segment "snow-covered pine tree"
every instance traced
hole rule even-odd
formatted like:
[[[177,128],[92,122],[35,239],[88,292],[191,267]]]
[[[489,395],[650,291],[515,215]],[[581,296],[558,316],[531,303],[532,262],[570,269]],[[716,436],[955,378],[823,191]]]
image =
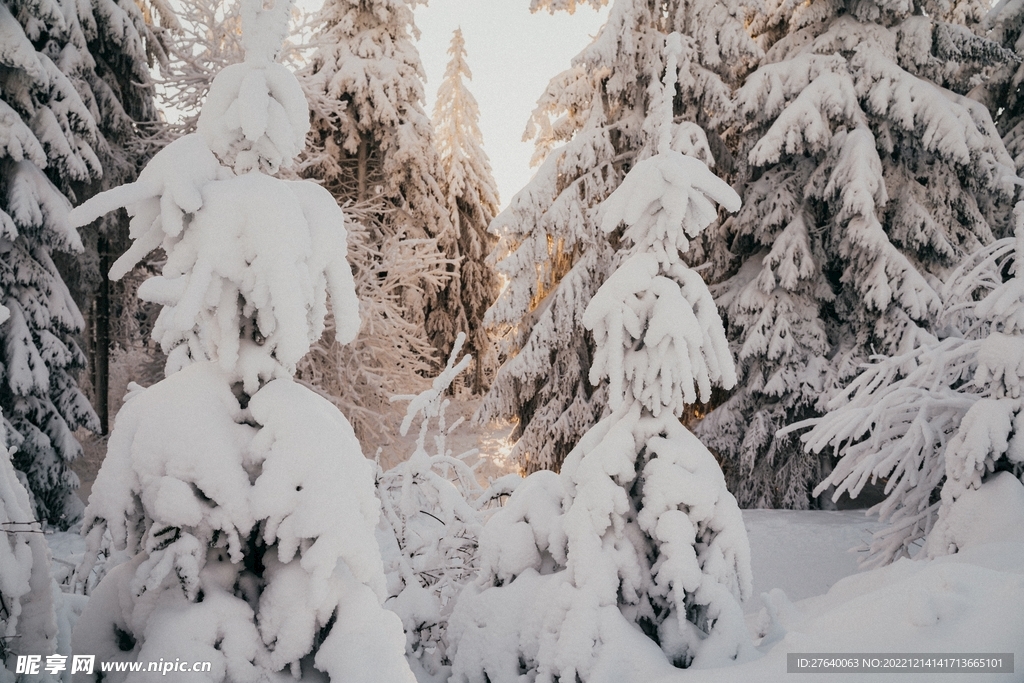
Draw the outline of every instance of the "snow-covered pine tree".
[[[373,466],[363,456],[350,424],[332,404],[291,379],[297,362],[323,332],[329,294],[339,342],[351,341],[358,329],[358,305],[348,264],[343,216],[332,195],[312,182],[280,180],[269,176],[303,150],[310,114],[295,75],[274,60],[286,33],[291,2],[247,0],[241,6],[245,62],[224,69],[214,81],[194,134],[183,136],[156,154],[134,183],[101,194],[74,210],[71,221],[81,225],[123,205],[129,210],[134,244],[112,267],[111,277],[121,277],[140,258],[159,246],[167,255],[161,273],[140,286],[139,295],[163,305],[155,331],[169,357],[169,376],[146,390],[136,387],[119,414],[83,523],[90,552],[77,577],[86,577],[106,535],[130,559],[110,570],[93,592],[73,634],[74,649],[108,661],[209,661],[213,667],[206,681],[269,681],[287,669],[296,678],[315,667],[331,679],[412,683],[400,620],[381,606],[386,582],[374,530],[381,510],[373,488]]]
[[[15,664],[18,655],[46,655],[55,653],[57,644],[57,624],[53,598],[54,585],[51,577],[49,552],[28,494],[11,462],[4,423],[0,421],[0,683],[16,683]],[[0,304],[0,324],[7,320],[10,311]]]
[[[9,450],[4,445],[0,450],[0,683],[15,683],[19,678],[14,674],[17,655],[49,655],[57,652],[58,630],[54,602],[55,585],[50,572],[50,554],[28,494],[11,462]]]
[[[816,0],[800,6],[778,1],[752,28],[768,48],[763,64],[737,92],[739,118],[734,131],[748,166],[743,183],[744,208],[724,226],[714,279],[722,281],[716,292],[739,363],[739,389],[700,424],[696,433],[722,457],[731,487],[743,506],[805,508],[812,502],[811,489],[829,474],[830,456],[805,453],[795,435],[775,436],[779,428],[824,413],[826,403],[870,355],[911,349],[933,324],[941,306],[933,279],[1006,230],[1015,169],[984,106],[944,87],[962,84],[965,71],[1006,57],[1000,47],[940,18],[957,7],[925,2],[894,6],[881,2]]]
[[[494,346],[483,324],[484,313],[496,298],[500,287],[496,271],[486,258],[496,245],[496,240],[487,230],[498,209],[499,202],[497,189],[478,125],[479,111],[476,101],[463,79],[472,80],[472,75],[466,60],[465,42],[460,29],[455,30],[448,53],[452,55],[438,91],[433,118],[433,125],[442,167],[445,172],[443,187],[454,229],[458,237],[458,254],[460,258],[460,294],[468,325],[468,353],[475,358],[472,385],[473,393],[481,393],[485,387],[485,368],[493,365]]]
[[[325,337],[301,364],[299,376],[327,393],[348,414],[361,438],[383,437],[379,416],[391,395],[405,392],[433,367],[438,348],[447,355],[456,336],[427,334],[427,300],[441,292],[456,293],[458,284],[450,275],[458,265],[444,256],[457,247],[438,178],[444,177],[431,139],[430,122],[423,109],[423,71],[410,34],[415,32],[412,12],[406,0],[374,0],[368,3],[349,0],[328,1],[314,20],[316,49],[309,67],[298,74],[312,109],[312,129],[298,169],[301,175],[318,179],[345,208],[349,218],[349,247],[364,323],[355,342],[342,346]],[[434,314],[429,320],[432,327],[447,314],[432,303]],[[450,309],[455,318],[465,317],[456,305]]]
[[[359,202],[355,192],[357,170],[339,165],[340,160],[325,151],[326,140],[315,128],[307,138],[307,146],[296,165],[278,170],[282,178],[310,177],[324,184],[346,209],[349,255],[364,321],[354,342],[342,345],[334,341],[332,317],[328,316],[326,333],[300,362],[297,377],[327,395],[349,419],[363,443],[378,442],[386,435],[379,418],[391,395],[405,391],[432,368],[433,351],[421,322],[409,313],[408,300],[422,301],[418,295],[426,287],[441,287],[448,264],[431,239],[406,239],[404,233],[394,233],[388,220],[393,211],[386,199],[376,193]],[[243,59],[238,23],[237,2],[226,5],[208,0],[182,0],[178,5],[183,29],[172,43],[169,62],[160,79],[170,101],[182,116],[165,131],[170,139],[193,132],[212,79],[225,66]],[[298,59],[312,50],[302,37],[294,44],[287,43],[282,62],[298,70],[298,77],[313,113],[313,119],[327,123],[341,119],[347,103],[327,96]],[[301,13],[295,26],[304,37],[312,18]]]
[[[163,27],[176,27],[176,19],[163,0],[136,3],[130,0],[83,4],[77,11],[82,34],[72,33],[72,43],[84,53],[78,68],[66,71],[96,121],[98,139],[94,148],[101,164],[103,176],[91,182],[74,186],[74,200],[80,203],[99,192],[134,180],[142,164],[157,148],[152,142],[163,124],[158,120],[149,68],[158,60],[163,64],[168,33]],[[90,371],[91,395],[103,433],[108,429],[110,348],[131,344],[125,333],[131,325],[117,318],[123,302],[134,298],[134,293],[110,282],[105,275],[115,257],[129,247],[128,226],[124,215],[114,214],[80,229],[84,252],[73,256],[66,254],[55,255],[55,262],[85,316],[85,338]],[[145,20],[147,16],[162,23],[160,27]]]
[[[428,116],[424,111],[424,72],[412,38],[417,34],[411,7],[420,0],[327,0],[315,20],[314,46],[306,88],[314,94],[312,139],[302,171],[320,180],[338,199],[359,202],[374,200],[371,206],[382,234],[371,235],[372,246],[383,251],[388,240],[436,240],[436,248],[449,260],[444,280],[433,277],[403,292],[405,318],[422,326],[434,348],[446,357],[458,332],[468,329],[460,292],[458,238],[453,227],[440,181],[444,177]]]
[[[72,376],[86,361],[73,336],[84,326],[82,318],[53,262],[52,254],[59,251],[80,252],[83,246],[77,232],[68,226],[69,199],[100,178],[106,145],[96,127],[96,99],[106,100],[88,50],[83,24],[96,30],[95,16],[78,14],[87,9],[46,1],[37,3],[0,3],[4,68],[0,74],[0,287],[2,304],[10,310],[10,320],[0,328],[0,348],[3,362],[0,401],[8,427],[9,442],[15,448],[14,467],[26,474],[36,519],[67,526],[82,510],[73,492],[78,480],[67,464],[82,452],[72,433],[79,427],[98,428],[97,418]],[[109,3],[94,11],[102,17],[125,17],[119,5]],[[120,30],[127,34],[130,22]]]
[[[1009,152],[1014,159],[1019,173],[1024,169],[1024,94],[1021,90],[1021,84],[1024,80],[1024,30],[1024,4],[1018,0],[1001,0],[994,4],[982,23],[983,28],[988,29],[987,36],[1015,54],[1017,60],[1008,60],[992,69],[972,91],[971,96],[987,104],[997,127]]]
[[[737,379],[722,323],[707,285],[681,258],[692,240],[717,217],[716,201],[732,212],[739,208],[740,197],[700,161],[671,150],[671,117],[667,117],[659,154],[638,163],[602,206],[602,230],[612,232],[624,224],[625,257],[586,307],[583,322],[594,333],[596,348],[590,381],[608,378],[611,413],[590,430],[568,456],[559,475],[541,471],[529,476],[483,529],[479,591],[462,598],[450,623],[456,648],[453,681],[514,682],[524,673],[532,679],[587,682],[605,644],[616,641],[615,624],[625,619],[636,623],[676,667],[722,666],[754,655],[739,602],[751,592],[750,551],[740,511],[712,454],[678,420],[687,404],[709,399],[713,382],[729,389]],[[494,642],[510,632],[512,642]],[[674,91],[674,77],[665,83]]]
[[[566,454],[606,410],[605,388],[592,388],[586,380],[594,350],[593,339],[580,323],[584,309],[610,271],[612,250],[619,233],[601,234],[593,208],[609,196],[632,165],[654,153],[663,115],[657,104],[664,96],[661,85],[668,54],[674,54],[677,66],[676,90],[671,98],[672,148],[710,163],[728,157],[717,135],[719,123],[731,110],[731,92],[760,53],[743,26],[758,3],[750,1],[615,0],[607,22],[591,45],[576,57],[571,68],[554,78],[541,98],[526,131],[536,142],[535,160],[543,162],[534,177],[490,226],[501,240],[492,257],[509,282],[484,319],[501,337],[502,350],[507,357],[481,407],[480,419],[503,418],[517,421],[513,457],[526,471],[559,467]],[[533,10],[573,9],[575,2],[533,0]]]
[[[886,564],[907,555],[927,535],[929,555],[952,553],[943,521],[952,503],[968,489],[976,489],[995,472],[1007,471],[1024,478],[1024,446],[1018,425],[1021,420],[1021,379],[1024,374],[1024,267],[1024,204],[1016,205],[1016,239],[1005,238],[970,255],[943,286],[943,310],[939,320],[939,336],[926,336],[914,349],[877,359],[828,405],[829,413],[811,422],[813,429],[802,437],[808,449],[815,453],[831,447],[841,456],[836,467],[815,493],[834,485],[834,497],[846,492],[856,497],[868,482],[884,480],[886,498],[870,510],[890,525],[876,534],[864,562],[870,565]]]

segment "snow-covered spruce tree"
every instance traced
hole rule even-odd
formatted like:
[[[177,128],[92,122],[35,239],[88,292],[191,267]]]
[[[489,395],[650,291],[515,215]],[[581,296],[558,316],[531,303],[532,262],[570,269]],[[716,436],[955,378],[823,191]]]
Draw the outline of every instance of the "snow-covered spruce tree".
[[[923,2],[896,6],[880,2],[815,1],[798,7],[780,1],[753,28],[769,46],[764,62],[737,93],[739,118],[734,129],[746,162],[743,209],[723,227],[721,243],[730,253],[716,258],[716,292],[739,363],[739,389],[700,424],[696,432],[722,459],[732,489],[743,506],[807,508],[813,487],[829,474],[831,456],[806,453],[793,433],[775,436],[779,428],[822,414],[830,397],[856,374],[858,366],[872,354],[911,349],[934,322],[941,306],[934,279],[1007,228],[1014,167],[984,106],[942,86],[960,83],[966,69],[1006,57],[1002,49],[962,28],[940,22],[944,7]]]
[[[457,376],[468,367],[472,359],[468,355],[454,363],[467,337],[461,332],[446,366],[427,390],[415,396],[395,397],[411,401],[400,429],[404,437],[418,416],[422,415],[419,434],[414,451],[407,460],[385,472],[378,472],[377,487],[383,510],[377,538],[381,544],[390,597],[385,605],[401,617],[405,628],[407,657],[419,681],[447,681],[450,675],[449,644],[446,625],[455,600],[467,582],[475,577],[480,516],[475,506],[483,492],[472,469],[463,459],[476,454],[475,450],[455,456],[447,446],[447,438],[462,422],[461,418],[451,425],[446,424],[446,411],[449,401],[443,397]],[[433,419],[437,423],[432,445],[428,454],[427,438]]]
[[[433,125],[442,167],[445,173],[443,185],[452,222],[458,238],[458,254],[460,258],[460,295],[468,326],[468,353],[475,358],[472,385],[473,393],[481,393],[485,387],[485,366],[493,367],[493,342],[484,327],[483,320],[487,308],[495,301],[500,287],[496,271],[486,258],[496,245],[496,239],[486,231],[498,209],[499,202],[497,189],[478,125],[479,111],[476,101],[463,80],[473,78],[466,60],[465,43],[460,29],[455,30],[448,53],[452,56],[439,89],[433,117]]]
[[[423,326],[433,348],[447,355],[458,331],[468,329],[460,292],[457,236],[452,225],[440,179],[444,178],[429,119],[424,110],[424,72],[412,38],[417,34],[411,9],[419,0],[327,0],[314,21],[314,51],[307,74],[307,90],[314,92],[312,140],[302,172],[318,179],[340,200],[362,202],[373,199],[381,235],[373,235],[373,245],[382,250],[389,238],[436,240],[436,248],[449,259],[445,279],[432,278],[404,292],[404,314],[409,320]],[[332,106],[319,107],[321,100]]]
[[[74,493],[78,480],[67,464],[82,452],[72,433],[79,427],[98,428],[96,417],[73,378],[86,361],[74,338],[84,322],[53,262],[54,251],[80,252],[83,248],[78,233],[69,227],[66,217],[77,189],[94,182],[101,176],[100,149],[103,145],[93,114],[94,101],[83,98],[92,64],[76,5],[69,9],[52,2],[34,3],[0,3],[4,67],[0,72],[0,300],[10,311],[10,318],[0,329],[1,370],[0,403],[6,419],[15,468],[26,474],[36,519],[59,525],[69,525],[82,511]]]
[[[988,30],[986,35],[1017,55],[1017,60],[1008,60],[992,69],[981,82],[972,90],[971,95],[986,104],[1009,152],[1015,161],[1019,173],[1024,169],[1024,98],[1021,91],[1021,84],[1024,79],[1024,45],[1022,41],[1024,25],[1024,4],[1016,0],[1001,0],[994,4],[981,25]]]
[[[1024,204],[1017,204],[1017,239],[1005,238],[971,255],[953,274],[942,290],[944,307],[939,320],[939,336],[926,336],[912,349],[877,359],[841,393],[830,401],[826,415],[811,421],[813,429],[802,436],[807,448],[816,453],[831,446],[841,457],[836,467],[815,493],[834,485],[834,497],[846,492],[856,497],[869,481],[885,480],[885,499],[870,510],[890,525],[876,534],[864,563],[878,565],[909,555],[912,548],[927,535],[930,554],[952,552],[939,530],[944,513],[966,489],[977,488],[991,473],[1005,470],[1024,476],[1024,444],[1016,426],[1021,418],[1021,377],[1024,373],[1024,270],[1018,264],[1024,264]]]
[[[536,161],[544,160],[534,177],[490,226],[501,240],[492,257],[509,282],[484,319],[501,337],[502,350],[507,357],[481,407],[480,417],[516,420],[514,458],[526,471],[558,467],[584,432],[595,424],[606,408],[605,388],[592,388],[586,380],[594,350],[593,339],[581,324],[582,312],[610,271],[615,231],[610,237],[601,233],[593,208],[612,193],[632,165],[654,153],[662,114],[651,116],[664,95],[661,83],[670,54],[677,63],[676,88],[671,98],[672,148],[709,163],[727,156],[716,133],[720,120],[731,111],[731,91],[759,54],[743,26],[757,3],[750,1],[615,0],[607,22],[591,45],[574,58],[572,68],[555,77],[539,101],[526,133],[536,141]],[[574,3],[533,0],[532,9],[572,9]]]
[[[736,376],[721,320],[705,282],[681,260],[690,242],[717,217],[716,201],[735,212],[740,197],[700,161],[671,150],[668,129],[657,156],[638,163],[603,205],[602,229],[609,233],[625,223],[626,257],[589,303],[582,322],[595,334],[596,350],[590,380],[608,379],[612,413],[595,425],[568,456],[559,475],[540,471],[530,476],[483,528],[478,592],[466,592],[449,624],[455,649],[453,681],[503,683],[522,680],[521,673],[538,681],[586,681],[605,648],[629,647],[614,635],[623,618],[636,623],[675,666],[721,666],[753,655],[739,602],[751,592],[749,546],[740,511],[712,454],[678,421],[687,403],[709,399],[713,382],[731,388]]]
[[[298,164],[278,170],[279,177],[292,178],[306,176],[324,183],[346,210],[349,251],[363,322],[356,340],[342,345],[333,338],[333,320],[329,314],[325,335],[313,345],[309,354],[299,363],[297,378],[317,388],[343,411],[364,443],[378,442],[386,435],[379,418],[391,395],[409,390],[409,386],[431,369],[433,352],[421,322],[409,315],[407,300],[422,301],[418,295],[428,286],[439,287],[444,281],[447,262],[432,239],[406,239],[404,233],[393,233],[388,222],[395,208],[375,193],[360,202],[354,190],[357,180],[356,170],[345,166],[323,146],[331,146],[317,130],[312,130]],[[179,5],[183,29],[172,43],[169,66],[162,72],[161,83],[182,118],[165,132],[172,139],[194,131],[202,104],[213,78],[222,68],[243,58],[236,4],[227,6],[205,0],[183,0]],[[309,73],[300,69],[298,76],[316,121],[340,121],[347,103],[328,97]],[[302,67],[295,59],[311,49],[300,40],[281,57],[292,68]],[[312,19],[300,14],[298,28],[305,28]]]
[[[162,0],[138,3],[128,0],[82,4],[77,11],[82,34],[72,33],[72,43],[84,51],[79,66],[67,72],[96,122],[98,138],[94,147],[102,169],[102,176],[86,184],[74,184],[73,202],[82,202],[98,192],[134,180],[142,164],[159,146],[160,123],[154,102],[154,90],[149,73],[150,65],[165,63],[166,26],[175,27],[175,17]],[[85,316],[85,343],[90,373],[90,396],[98,415],[101,431],[106,432],[109,421],[109,387],[111,348],[130,346],[125,318],[119,315],[124,302],[135,298],[123,285],[114,285],[105,277],[111,263],[129,244],[127,219],[116,213],[82,228],[80,232],[84,250],[82,254],[57,254],[54,261]],[[113,388],[116,402],[123,387]],[[162,26],[149,23],[158,19]]]
[[[139,295],[163,305],[155,330],[169,357],[169,377],[147,389],[137,388],[118,415],[104,463],[95,483],[83,527],[94,558],[106,534],[130,559],[110,570],[93,592],[73,634],[74,649],[108,661],[210,661],[214,668],[203,681],[268,681],[287,669],[296,677],[315,667],[333,680],[414,681],[405,659],[401,620],[381,607],[386,582],[374,531],[381,510],[373,488],[373,471],[345,417],[330,403],[291,379],[296,364],[323,331],[329,293],[340,341],[351,340],[358,329],[358,306],[347,259],[342,213],[331,195],[313,183],[284,181],[267,175],[302,151],[309,124],[306,102],[292,73],[273,60],[286,32],[290,3],[249,0],[241,5],[246,62],[226,68],[214,81],[194,133],[172,142],[153,158],[134,183],[103,193],[75,210],[71,221],[82,224],[123,205],[130,211],[134,244],[111,268],[116,279],[153,248],[168,254],[161,274],[144,282]],[[77,576],[89,576],[88,559]]]
[[[298,74],[312,109],[312,129],[297,170],[302,176],[314,178],[329,190],[350,215],[349,249],[364,322],[356,341],[343,346],[325,338],[300,365],[299,377],[319,387],[347,412],[360,436],[378,441],[383,434],[380,417],[391,395],[407,392],[435,363],[438,348],[447,355],[457,332],[438,336],[435,324],[446,315],[437,299],[440,292],[455,293],[459,284],[451,277],[457,264],[444,256],[457,247],[439,180],[444,176],[432,140],[429,119],[423,110],[423,71],[410,33],[415,33],[412,12],[406,0],[330,0],[312,23],[316,30],[311,65]],[[449,310],[456,319],[465,319],[455,302]],[[432,298],[433,317],[424,315]]]
[[[0,683],[15,683],[15,663],[18,655],[45,655],[54,653],[57,645],[57,625],[53,599],[54,586],[50,571],[50,556],[28,494],[11,462],[5,425],[0,421]],[[9,310],[0,305],[0,325],[9,317]]]

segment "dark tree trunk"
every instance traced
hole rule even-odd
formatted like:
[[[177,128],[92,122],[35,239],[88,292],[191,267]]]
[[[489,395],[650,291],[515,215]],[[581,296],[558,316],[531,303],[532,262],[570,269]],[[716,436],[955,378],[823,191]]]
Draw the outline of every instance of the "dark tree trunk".
[[[362,201],[366,199],[367,187],[369,143],[365,135],[361,135],[357,152],[357,201]]]
[[[102,434],[108,434],[109,416],[109,363],[110,341],[110,283],[107,275],[110,268],[110,250],[107,238],[101,234],[98,238],[100,280],[96,297],[94,326],[95,334],[93,366],[94,371],[95,407],[99,418]]]

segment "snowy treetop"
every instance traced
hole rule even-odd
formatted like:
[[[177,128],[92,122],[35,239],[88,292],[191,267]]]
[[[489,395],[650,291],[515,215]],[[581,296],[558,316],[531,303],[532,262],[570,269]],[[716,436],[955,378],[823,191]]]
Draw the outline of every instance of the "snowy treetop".
[[[138,292],[142,298],[164,305],[153,333],[169,355],[168,368],[172,372],[195,360],[216,360],[223,370],[243,381],[247,393],[255,393],[260,381],[293,374],[297,363],[323,333],[328,291],[333,302],[337,340],[351,342],[359,328],[358,304],[348,260],[343,214],[330,193],[315,184],[279,180],[255,171],[272,171],[302,149],[309,119],[306,101],[295,76],[283,66],[266,60],[276,47],[289,4],[279,0],[274,8],[247,7],[248,25],[254,26],[255,36],[247,37],[248,61],[224,69],[214,81],[196,133],[179,138],[155,155],[136,181],[97,196],[75,209],[70,220],[79,226],[122,206],[129,210],[133,243],[111,268],[110,276],[118,280],[143,256],[159,246],[168,254],[161,275],[145,282]]]
[[[735,369],[717,307],[701,276],[685,266],[680,255],[689,249],[688,237],[695,237],[717,217],[716,201],[731,212],[740,209],[740,198],[729,185],[714,175],[701,161],[670,150],[637,164],[603,205],[602,230],[609,232],[626,222],[625,239],[632,243],[627,260],[613,273],[592,298],[583,316],[583,324],[593,331],[597,348],[590,371],[590,381],[596,384],[603,376],[610,379],[609,401],[614,409],[635,398],[657,418],[665,409],[678,417],[686,405],[696,402],[699,390],[700,401],[709,400],[713,381],[729,388],[736,383]]]
[[[292,0],[269,0],[270,4],[261,0],[246,0],[241,3],[240,9],[242,28],[242,43],[245,50],[245,60],[249,62],[258,62],[269,63],[275,61],[282,45],[289,35],[289,20],[293,4]]]
[[[284,164],[290,163],[304,148],[306,135],[309,130],[309,108],[300,84],[290,70],[274,61],[287,32],[291,1],[278,0],[268,8],[259,0],[242,1],[243,44],[246,52],[245,62],[224,68],[213,81],[198,121],[197,130],[212,151],[238,174],[257,169],[273,174]]]
[[[236,372],[248,391],[255,391],[260,379],[289,374],[323,332],[327,293],[332,296],[338,341],[351,342],[359,328],[358,304],[348,260],[343,215],[330,193],[309,183],[281,181],[255,172],[236,177],[219,164],[202,137],[196,134],[181,137],[156,155],[136,182],[99,195],[73,211],[72,220],[79,225],[122,205],[129,208],[133,246],[111,267],[111,277],[121,278],[141,256],[160,246],[168,257],[161,274],[140,286],[139,296],[164,306],[153,333],[169,354],[168,369],[173,371],[196,359],[218,360],[224,370]]]
[[[710,172],[703,161],[669,150],[638,163],[617,189],[602,205],[603,214],[601,229],[608,234],[624,223],[628,226],[623,235],[633,244],[632,251],[654,252],[665,266],[678,262],[678,255],[689,250],[689,238],[696,237],[718,217],[716,203],[732,213],[740,209],[740,196],[725,182]]]

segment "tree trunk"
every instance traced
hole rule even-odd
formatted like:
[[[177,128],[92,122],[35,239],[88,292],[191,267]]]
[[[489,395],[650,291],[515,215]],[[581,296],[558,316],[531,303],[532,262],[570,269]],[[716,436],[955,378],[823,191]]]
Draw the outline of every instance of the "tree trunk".
[[[369,143],[365,135],[361,134],[357,152],[357,201],[361,202],[366,199],[367,187],[368,163]]]
[[[109,414],[109,370],[110,324],[110,283],[107,274],[110,268],[110,257],[108,239],[100,234],[97,246],[99,254],[101,276],[96,299],[94,328],[95,332],[94,364],[94,383],[96,406],[102,434],[108,434]]]

